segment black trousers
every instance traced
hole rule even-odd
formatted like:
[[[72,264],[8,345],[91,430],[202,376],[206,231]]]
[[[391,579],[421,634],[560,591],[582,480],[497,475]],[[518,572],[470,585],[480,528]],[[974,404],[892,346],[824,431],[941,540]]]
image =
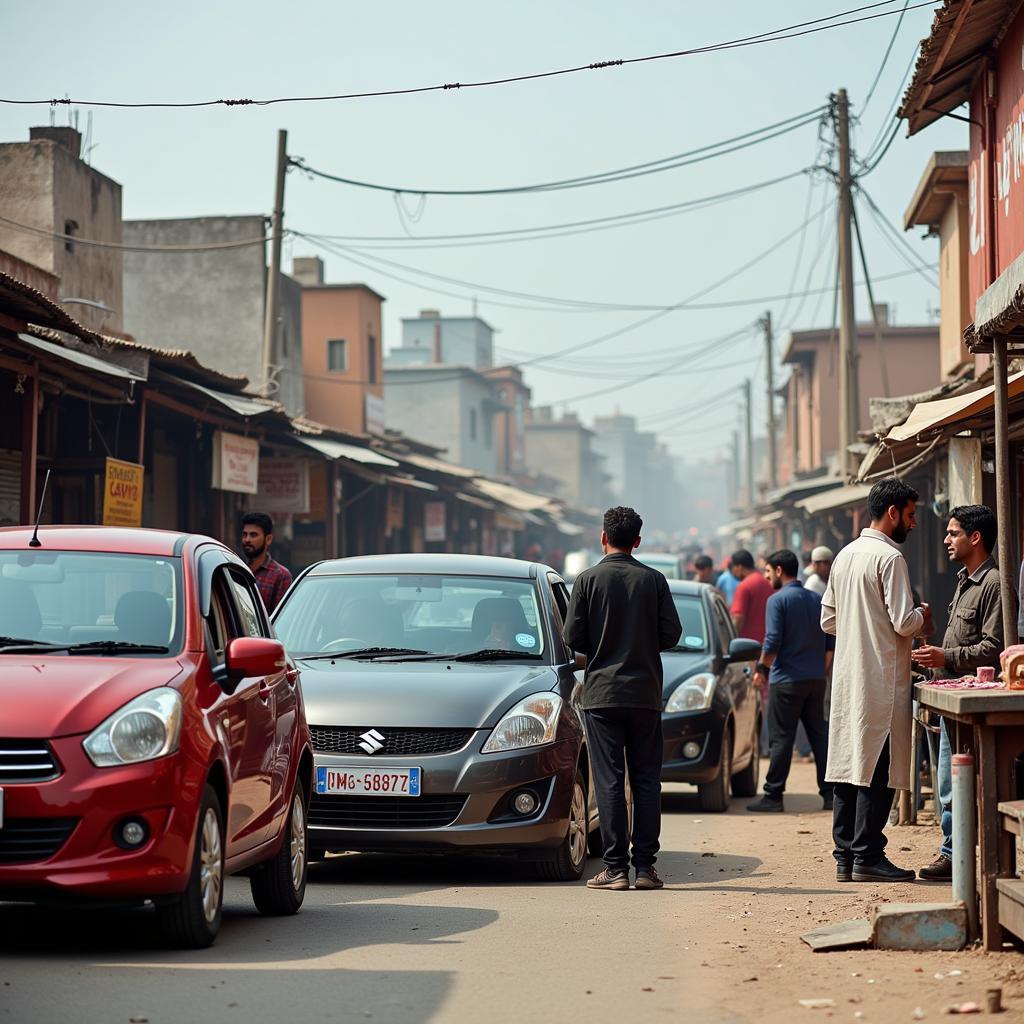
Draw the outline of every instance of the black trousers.
[[[603,856],[607,869],[624,872],[630,865],[630,844],[632,840],[632,865],[640,871],[653,866],[658,853],[661,822],[661,771],[663,756],[663,741],[660,711],[631,708],[604,708],[585,711],[586,729],[596,798],[599,812]],[[625,781],[627,769],[633,800],[633,828],[630,836],[625,795]]]
[[[768,707],[769,765],[764,786],[765,794],[774,799],[782,799],[790,769],[798,725],[802,722],[815,759],[819,793],[826,799],[832,795],[833,785],[825,781],[828,744],[828,731],[824,715],[825,680],[772,683]]]
[[[833,856],[841,864],[873,865],[883,857],[887,841],[884,831],[893,802],[894,792],[888,785],[890,761],[890,744],[887,738],[874,771],[869,787],[860,787],[845,783],[834,783],[833,837],[835,848]]]

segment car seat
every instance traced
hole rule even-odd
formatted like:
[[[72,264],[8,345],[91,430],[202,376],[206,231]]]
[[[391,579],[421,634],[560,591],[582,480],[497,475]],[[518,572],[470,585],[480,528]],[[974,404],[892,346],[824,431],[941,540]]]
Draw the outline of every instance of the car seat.
[[[39,640],[42,628],[42,617],[36,597],[30,587],[24,581],[12,580],[0,577],[0,635],[30,640]]]
[[[479,601],[474,609],[471,630],[474,642],[481,644],[485,644],[494,624],[501,624],[508,627],[510,636],[515,637],[522,634],[535,638],[535,630],[528,625],[521,602],[513,598],[487,598]],[[516,643],[516,648],[524,646]]]
[[[148,645],[167,646],[170,638],[171,622],[171,611],[167,601],[163,596],[151,591],[131,591],[122,595],[115,606],[114,619],[117,640]]]
[[[361,640],[371,646],[401,647],[404,643],[404,623],[401,612],[397,607],[387,605],[384,601],[378,598],[353,599],[343,608],[338,620],[339,637],[346,637]]]

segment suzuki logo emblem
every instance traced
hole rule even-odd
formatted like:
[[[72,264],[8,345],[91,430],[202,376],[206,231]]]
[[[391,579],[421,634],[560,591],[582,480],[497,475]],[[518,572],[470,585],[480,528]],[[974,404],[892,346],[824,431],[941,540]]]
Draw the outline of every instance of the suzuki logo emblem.
[[[361,735],[359,745],[369,756],[378,752],[384,747],[384,736],[375,729],[371,729]]]

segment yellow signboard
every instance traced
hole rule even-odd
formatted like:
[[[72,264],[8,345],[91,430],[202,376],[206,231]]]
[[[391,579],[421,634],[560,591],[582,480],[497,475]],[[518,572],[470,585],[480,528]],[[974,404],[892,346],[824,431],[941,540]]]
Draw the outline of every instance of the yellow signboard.
[[[140,527],[142,520],[144,466],[107,457],[106,464],[103,510],[103,526]]]

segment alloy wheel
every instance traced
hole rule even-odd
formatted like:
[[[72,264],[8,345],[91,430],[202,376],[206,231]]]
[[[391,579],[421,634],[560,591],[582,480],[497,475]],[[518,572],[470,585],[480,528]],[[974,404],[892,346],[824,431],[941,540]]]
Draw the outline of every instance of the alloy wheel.
[[[216,918],[220,904],[223,878],[223,866],[220,822],[213,807],[208,807],[204,817],[201,835],[200,866],[200,892],[204,917],[211,925]]]
[[[577,781],[574,785],[569,820],[569,852],[573,864],[578,865],[585,859],[587,844],[586,795],[582,786]]]
[[[306,832],[302,794],[298,792],[294,795],[291,816],[290,845],[291,880],[294,891],[298,892],[302,885],[306,862]]]

